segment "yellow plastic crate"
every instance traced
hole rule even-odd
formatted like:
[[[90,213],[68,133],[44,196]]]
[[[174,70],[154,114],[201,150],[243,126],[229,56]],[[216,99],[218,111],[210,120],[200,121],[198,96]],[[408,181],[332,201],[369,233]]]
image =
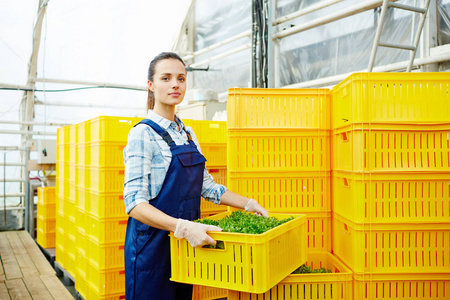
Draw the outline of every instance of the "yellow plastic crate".
[[[224,249],[196,248],[191,247],[185,239],[177,239],[170,233],[171,247],[171,280],[179,282],[249,292],[262,293],[268,290],[306,261],[306,216],[292,214],[296,218],[262,234],[248,234],[221,232],[214,232],[208,233],[213,239],[224,242]],[[229,214],[228,211],[208,218],[213,219],[220,219]],[[280,219],[286,218],[290,214],[269,214]]]
[[[88,261],[89,272],[88,270],[89,278],[89,283],[95,295],[103,296],[120,293],[124,293],[125,289],[125,270],[122,268],[115,269],[111,269],[103,271],[97,269],[90,258]],[[94,299],[96,299],[91,294],[90,296]]]
[[[37,228],[37,234],[36,241],[41,247],[45,249],[50,248],[55,248],[56,240],[56,232],[51,233],[47,233],[43,230],[41,228]]]
[[[197,139],[201,145],[205,143],[207,144],[212,143],[226,143],[227,137],[227,122],[225,121],[196,120],[189,119],[183,119],[183,123],[187,126],[192,128]]]
[[[71,274],[76,281],[77,268],[76,251],[76,245],[75,236],[71,234],[66,234],[65,241],[64,250],[66,251],[65,256],[66,256],[65,260],[66,266],[65,265],[65,270]]]
[[[120,218],[125,219],[128,217],[125,210],[124,198],[123,197],[123,192],[100,192],[93,190],[87,190],[87,194],[88,200],[86,203],[86,212],[96,217],[101,218]]]
[[[90,129],[90,138],[85,142],[127,142],[128,133],[132,127],[143,119],[143,118],[116,117],[112,116],[101,116],[96,118],[86,121]]]
[[[70,174],[70,167],[69,163],[60,162],[56,162],[56,170],[57,174],[56,179],[57,183],[56,185],[56,189],[55,193],[59,195],[64,195],[64,190],[65,192],[64,185],[64,180],[69,180]],[[58,184],[58,180],[60,184],[59,186]]]
[[[399,274],[354,273],[354,299],[369,300],[404,300],[408,299],[421,300],[443,300],[449,298],[448,292],[450,288],[450,271],[439,273],[433,273],[425,272],[418,274],[407,273]]]
[[[104,300],[125,300],[125,290],[122,291],[122,292],[104,295],[99,295],[97,291],[93,286],[89,284],[88,286],[89,290],[89,299]]]
[[[78,227],[76,226],[75,217],[67,216],[65,216],[65,218],[64,233],[67,235],[71,235],[75,240],[75,237],[76,231]],[[67,250],[67,245],[65,245],[66,251],[70,251],[74,253],[75,249],[74,251],[75,248],[69,248],[72,250]],[[75,246],[76,245],[72,246],[75,247]]]
[[[78,142],[77,141],[78,136],[77,138],[78,133],[77,131],[78,129],[76,124],[72,124],[74,125],[69,125],[68,128],[69,132],[68,137],[70,139],[66,140],[67,143],[67,140],[70,145],[74,145]],[[75,159],[75,157],[72,158]]]
[[[86,200],[88,199],[87,192],[88,194],[88,190],[78,185],[76,185],[75,188],[75,208],[78,209],[83,210],[83,212],[86,208]]]
[[[202,200],[200,204],[200,210],[202,215],[209,215],[227,211],[228,206],[218,205],[213,202],[206,200],[202,197]],[[213,178],[214,182],[222,185],[227,186],[227,168],[225,167],[216,167],[218,168],[208,169],[209,174],[214,177]]]
[[[303,130],[283,129],[277,130],[273,129],[257,130],[230,130],[228,131],[227,166],[229,171],[269,171],[273,172],[282,171],[325,171],[330,170],[330,131],[324,130]]]
[[[200,203],[200,209],[201,215],[208,215],[215,214],[227,211],[228,206],[222,205],[218,205],[213,202],[207,200],[203,198],[202,199]]]
[[[88,266],[88,255],[86,250],[79,247],[77,247],[75,252],[76,254],[76,259],[77,263],[76,268],[77,274],[83,273],[82,274],[87,276],[89,267]],[[89,278],[87,277],[82,277],[86,280]],[[86,286],[83,287],[86,289]]]
[[[126,142],[92,142],[87,144],[86,156],[87,154],[86,164],[91,167],[124,167],[124,160],[123,151],[126,145]]]
[[[332,248],[332,215],[331,211],[323,211],[321,212],[308,212],[304,213],[307,218],[307,244],[306,244],[308,252],[313,252],[322,251],[331,252]]]
[[[320,251],[331,252],[332,248],[332,211],[319,211],[317,212],[303,212],[307,219],[307,223],[306,226],[307,228],[306,245],[308,253]],[[202,219],[218,213],[214,213],[212,214],[202,214]],[[238,210],[237,209],[229,207],[228,211]],[[270,212],[274,212],[271,209]]]
[[[76,125],[70,125],[70,134],[69,153],[69,162],[71,165],[75,165],[77,157],[77,151],[76,134]]]
[[[217,144],[211,143],[212,144],[202,143],[204,144],[200,144],[201,151],[207,161],[205,163],[206,167],[209,168],[225,167],[227,164],[227,144],[225,143],[220,143],[222,144],[216,143]]]
[[[88,227],[86,233],[89,238],[98,244],[105,244],[124,243],[127,224],[127,218],[114,218],[108,219],[98,218],[87,213]]]
[[[290,129],[294,128],[313,129],[330,129],[330,110],[331,94],[329,89],[283,89],[249,88],[230,88],[228,92],[227,111],[227,125],[229,129],[276,128]]]
[[[88,245],[88,237],[86,236],[86,232],[84,227],[78,226],[76,226],[75,230],[76,250],[74,251],[82,251],[86,253],[87,253]]]
[[[75,145],[76,150],[75,165],[78,166],[82,166],[84,167],[87,163],[87,157],[86,150],[87,152],[87,147],[86,143],[80,143]]]
[[[73,163],[70,163],[68,164],[69,168],[69,178],[65,178],[70,181],[75,182],[76,178],[76,171],[77,165]]]
[[[87,175],[86,174],[88,169],[83,165],[76,165],[75,182],[76,187],[86,189],[86,179]]]
[[[92,191],[101,192],[123,192],[124,176],[124,166],[122,167],[87,167],[86,170],[85,177],[86,188]]]
[[[84,121],[77,124],[76,123],[77,131],[76,129],[77,134],[76,143],[79,144],[83,144],[89,142],[90,134],[90,124],[88,121]]]
[[[209,300],[227,298],[228,294],[228,290],[213,287],[194,285],[193,287],[192,300]]]
[[[47,219],[40,215],[38,215],[37,218],[37,228],[41,229],[45,234],[49,233],[53,233],[55,232],[56,224],[56,217],[52,219]]]
[[[228,300],[260,300],[264,299],[277,300],[292,300],[296,299],[309,300],[349,300],[353,299],[353,284],[352,271],[348,268],[334,256],[330,253],[324,252],[308,252],[306,265],[314,269],[318,269],[323,267],[332,271],[332,273],[302,274],[292,274],[288,276],[270,290],[263,294],[241,293],[243,292],[229,291]],[[357,299],[364,299],[362,298],[354,298]]]
[[[38,187],[38,203],[43,204],[55,204],[56,202],[56,188],[54,187]]]
[[[57,194],[56,199],[56,216],[59,213],[63,215],[64,215],[64,205],[65,199],[64,201],[64,196],[62,195]],[[57,182],[58,184],[58,181]]]
[[[364,124],[355,124],[333,131],[332,137],[333,169],[359,172],[392,171],[448,171],[450,167],[450,146],[449,142],[450,128],[450,123],[445,125],[386,125]]]
[[[87,240],[88,248],[87,252],[88,256],[91,260],[91,264],[98,270],[102,271],[110,269],[124,268],[124,242],[120,243],[108,244],[100,244],[89,238]]]
[[[39,216],[43,218],[43,220],[54,219],[56,218],[56,203],[50,204],[42,204],[38,202],[37,207],[37,214],[38,218]]]
[[[69,163],[70,161],[70,153],[71,155],[70,148],[70,144],[66,143],[68,144],[61,144],[57,145],[57,160],[55,160],[59,163]]]
[[[66,199],[65,198],[64,205],[64,214],[63,212],[64,217],[67,222],[64,229],[71,230],[66,228],[73,226],[74,229],[75,223],[76,210],[75,203],[70,200]]]
[[[448,92],[450,85],[450,74],[446,72],[426,72],[408,73],[354,73],[332,88],[331,94],[333,99],[332,128],[338,128],[353,123],[363,122],[380,123],[450,123],[450,96]]]
[[[414,273],[437,272],[448,272],[450,268],[450,222],[433,224],[417,222],[413,223],[360,224],[354,223],[333,212],[333,251],[341,260],[355,272]]]
[[[58,263],[64,268],[66,267],[66,253],[64,247],[65,243],[65,239],[64,230],[61,226],[57,226],[55,234],[56,238],[55,243],[55,258]],[[57,218],[58,222],[57,224],[61,223],[60,219]]]
[[[323,211],[327,211],[331,210],[331,186],[330,179],[331,175],[330,171],[324,171],[320,172],[312,171],[291,171],[281,172],[277,171],[269,172],[236,172],[228,171],[228,188],[236,193],[251,198],[256,199],[263,207],[272,212],[285,213],[299,213]]]
[[[76,290],[83,299],[92,299],[90,296],[89,291],[89,287],[88,278],[89,278],[86,272],[78,268],[77,271],[77,279],[75,282],[75,288]],[[87,260],[86,258],[81,258],[79,259],[83,259]],[[79,257],[77,257],[78,261]]]
[[[450,223],[450,196],[449,191],[450,173],[419,173],[415,172],[393,173],[360,173],[333,171],[332,179],[333,187],[333,211],[353,222],[360,223]]]
[[[57,142],[56,140],[57,145],[59,145],[68,144],[70,141],[70,126],[65,126],[57,128]]]

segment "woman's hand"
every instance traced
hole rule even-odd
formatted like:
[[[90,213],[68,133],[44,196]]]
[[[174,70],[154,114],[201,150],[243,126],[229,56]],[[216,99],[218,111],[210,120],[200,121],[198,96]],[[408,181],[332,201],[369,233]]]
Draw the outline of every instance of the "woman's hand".
[[[255,212],[257,214],[267,217],[269,216],[267,210],[262,207],[262,206],[258,204],[256,200],[252,199],[250,199],[245,206],[245,211],[251,212]]]
[[[222,231],[222,229],[216,226],[203,224],[181,219],[178,219],[176,228],[173,235],[177,238],[185,238],[189,242],[192,247],[195,247],[209,244],[215,246],[217,242],[211,238],[206,232],[213,231]]]

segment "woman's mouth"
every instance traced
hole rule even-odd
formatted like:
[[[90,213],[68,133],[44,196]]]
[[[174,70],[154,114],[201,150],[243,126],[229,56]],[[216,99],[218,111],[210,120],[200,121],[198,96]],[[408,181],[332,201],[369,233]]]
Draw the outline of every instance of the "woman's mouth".
[[[174,97],[179,97],[181,94],[177,92],[175,92],[173,93],[168,94]]]

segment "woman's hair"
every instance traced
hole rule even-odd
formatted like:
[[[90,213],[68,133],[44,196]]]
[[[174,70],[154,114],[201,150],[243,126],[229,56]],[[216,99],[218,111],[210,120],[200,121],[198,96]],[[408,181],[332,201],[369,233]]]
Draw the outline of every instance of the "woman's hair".
[[[154,57],[154,58],[150,63],[148,71],[148,80],[152,81],[153,83],[156,65],[160,60],[169,59],[176,59],[180,61],[184,66],[185,64],[181,57],[176,54],[177,53],[169,52],[163,52]],[[153,109],[154,107],[155,101],[153,92],[149,89],[148,91],[147,110],[149,109]]]

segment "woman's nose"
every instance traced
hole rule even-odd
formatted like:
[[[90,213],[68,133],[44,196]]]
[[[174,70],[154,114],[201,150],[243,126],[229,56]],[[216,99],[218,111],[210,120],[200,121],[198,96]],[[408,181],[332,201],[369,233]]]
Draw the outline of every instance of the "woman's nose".
[[[172,81],[172,87],[175,88],[179,88],[179,84],[177,80],[176,79]]]

